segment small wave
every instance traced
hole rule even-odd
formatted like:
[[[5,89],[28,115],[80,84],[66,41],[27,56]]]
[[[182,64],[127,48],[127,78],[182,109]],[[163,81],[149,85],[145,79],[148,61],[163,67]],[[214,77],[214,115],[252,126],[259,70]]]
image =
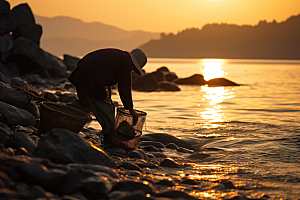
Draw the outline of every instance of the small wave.
[[[300,110],[286,109],[237,109],[235,110],[250,111],[254,111],[269,112],[300,112]]]

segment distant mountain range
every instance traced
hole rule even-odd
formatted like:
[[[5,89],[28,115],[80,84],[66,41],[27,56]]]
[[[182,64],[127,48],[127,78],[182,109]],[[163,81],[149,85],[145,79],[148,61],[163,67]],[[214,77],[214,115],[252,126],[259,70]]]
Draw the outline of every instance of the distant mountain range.
[[[112,26],[97,22],[91,23],[85,23],[81,20],[62,16],[50,18],[35,15],[36,23],[41,25],[43,28],[43,33],[41,39],[41,47],[45,50],[57,56],[63,56],[63,54],[67,54],[80,57],[85,55],[85,54],[97,49],[111,47],[118,48],[129,51],[153,39],[160,39],[160,33],[156,33],[140,31],[128,31]]]
[[[300,59],[300,15],[289,17],[285,22],[278,23],[274,20],[273,22],[269,23],[265,21],[260,21],[256,26],[244,25],[240,26],[232,24],[207,24],[201,29],[191,28],[178,33],[179,34],[161,34],[161,38],[152,40],[140,46],[141,49],[146,53],[148,57],[161,58],[226,58],[249,59]]]

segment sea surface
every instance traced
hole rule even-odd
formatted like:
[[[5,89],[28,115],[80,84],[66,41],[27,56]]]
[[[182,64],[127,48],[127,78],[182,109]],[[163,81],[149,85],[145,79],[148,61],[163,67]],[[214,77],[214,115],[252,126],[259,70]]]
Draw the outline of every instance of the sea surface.
[[[242,85],[235,87],[216,87],[184,85],[179,86],[182,91],[174,92],[143,92],[133,91],[134,108],[147,112],[147,118],[143,130],[143,134],[154,133],[167,133],[185,139],[198,140],[201,144],[201,148],[205,148],[211,156],[196,165],[191,175],[201,179],[230,179],[237,186],[244,189],[246,195],[258,197],[266,195],[274,199],[300,199],[300,60],[255,60],[233,59],[149,59],[145,68],[146,72],[151,72],[162,66],[168,67],[170,71],[175,72],[180,79],[199,73],[204,75],[205,79],[223,77]],[[193,194],[198,197],[219,198],[225,195],[212,190],[210,192]],[[115,89],[116,94],[112,96],[113,101],[121,102]],[[92,126],[97,129],[102,129],[95,121]],[[209,170],[216,172],[208,175],[202,172]]]

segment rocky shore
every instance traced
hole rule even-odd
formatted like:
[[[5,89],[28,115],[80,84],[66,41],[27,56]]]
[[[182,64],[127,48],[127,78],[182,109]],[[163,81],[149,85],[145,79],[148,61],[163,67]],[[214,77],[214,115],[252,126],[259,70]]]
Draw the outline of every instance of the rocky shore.
[[[21,4],[11,9],[8,1],[0,0],[0,127],[0,199],[88,199],[133,200],[154,199],[158,200],[179,199],[247,199],[249,191],[254,188],[236,185],[223,175],[239,172],[222,168],[196,168],[203,165],[203,161],[211,156],[209,152],[219,151],[219,149],[202,149],[200,140],[185,140],[167,134],[157,133],[142,135],[138,149],[127,151],[121,147],[105,148],[101,142],[101,130],[96,130],[86,125],[78,134],[64,129],[55,128],[44,134],[39,134],[40,110],[41,102],[47,100],[61,104],[65,104],[77,99],[75,87],[68,82],[66,77],[76,66],[77,58],[65,55],[63,61],[39,48],[39,40],[42,34],[42,27],[36,24],[30,8],[27,4]],[[133,89],[143,91],[180,91],[178,84],[217,85],[239,85],[224,78],[209,82],[204,81],[202,74],[183,79],[179,79],[174,72],[170,72],[165,66],[154,72],[145,74],[143,78],[133,76]],[[267,195],[260,195],[255,199],[268,199]],[[206,179],[202,176],[219,175],[212,179]]]

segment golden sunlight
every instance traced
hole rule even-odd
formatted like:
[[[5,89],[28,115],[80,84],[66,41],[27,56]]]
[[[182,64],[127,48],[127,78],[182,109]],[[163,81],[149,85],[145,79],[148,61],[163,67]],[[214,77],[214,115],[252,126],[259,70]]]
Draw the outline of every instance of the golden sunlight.
[[[225,99],[235,98],[234,91],[234,89],[225,89],[225,87],[208,87],[206,84],[205,86],[201,86],[201,92],[204,93],[203,96],[203,100],[208,100],[211,107],[209,107],[205,108],[205,111],[201,112],[200,113],[202,118],[207,120],[211,123],[212,122],[224,122],[225,120],[223,109],[227,107],[218,104],[222,103]]]
[[[224,74],[227,74],[222,70],[222,66],[225,62],[225,60],[223,59],[202,59],[201,61],[201,65],[205,66],[203,67],[205,68],[201,70],[205,80],[207,81],[214,78],[220,78],[224,76]]]

